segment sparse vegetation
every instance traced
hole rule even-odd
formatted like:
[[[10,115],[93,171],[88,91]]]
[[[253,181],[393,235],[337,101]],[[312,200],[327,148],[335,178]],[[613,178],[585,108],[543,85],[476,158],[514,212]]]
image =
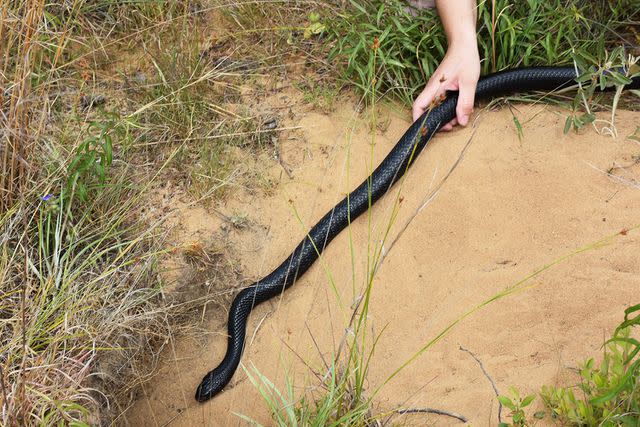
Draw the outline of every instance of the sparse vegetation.
[[[638,392],[640,385],[640,343],[633,332],[635,327],[640,326],[640,304],[626,308],[624,319],[615,330],[611,338],[604,343],[602,360],[598,363],[592,358],[588,359],[578,368],[579,382],[578,386],[543,386],[540,395],[546,407],[546,411],[538,411],[528,418],[525,408],[532,403],[537,395],[530,395],[521,400],[517,389],[511,388],[512,397],[500,396],[500,402],[511,410],[512,424],[503,424],[515,426],[529,426],[548,415],[553,420],[561,425],[572,426],[636,426],[640,418],[640,396]]]

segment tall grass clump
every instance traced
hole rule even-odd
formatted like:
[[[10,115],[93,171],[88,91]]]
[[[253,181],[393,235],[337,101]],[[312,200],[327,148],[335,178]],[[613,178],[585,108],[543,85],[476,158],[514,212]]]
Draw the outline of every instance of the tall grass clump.
[[[575,51],[592,58],[594,62],[603,61],[607,50],[619,45],[637,49],[633,31],[640,17],[640,9],[636,0],[613,2],[606,1],[556,0],[549,1],[535,0],[516,2],[504,0],[483,0],[478,3],[478,42],[480,53],[482,74],[520,66],[571,64]],[[380,51],[376,67],[378,92],[392,94],[410,106],[418,91],[422,89],[446,53],[447,41],[435,10],[422,10],[415,16],[411,15],[406,2],[399,0],[350,0],[348,8],[336,17],[324,17],[328,30],[327,36],[333,44],[328,56],[338,63],[342,78],[364,91],[367,83],[366,74],[374,58],[369,47],[375,38],[379,39]]]
[[[44,197],[33,192],[12,206],[0,219],[0,311],[3,322],[0,345],[2,424],[9,426],[27,425],[94,424],[99,422],[100,414],[107,415],[116,395],[125,396],[129,385],[122,381],[133,367],[131,363],[145,354],[153,354],[153,341],[166,327],[159,298],[160,289],[155,270],[159,249],[154,229],[143,229],[130,214],[133,203],[121,203],[125,196],[133,196],[123,182],[113,182],[89,203],[81,203],[78,198],[66,195],[62,184]],[[115,386],[121,389],[114,394]]]
[[[28,2],[4,2],[0,8],[0,112],[0,184],[0,212],[4,212],[17,200],[27,180],[32,167],[30,163],[37,124],[32,122],[34,115],[32,111],[33,101],[29,99],[32,94],[32,75],[37,65],[40,46],[38,42],[41,29],[40,21],[42,13],[42,5],[38,2]]]

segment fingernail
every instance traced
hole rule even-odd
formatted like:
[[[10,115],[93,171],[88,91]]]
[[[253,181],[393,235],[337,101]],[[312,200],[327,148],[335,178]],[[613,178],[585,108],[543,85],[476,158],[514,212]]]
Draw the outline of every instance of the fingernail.
[[[465,126],[467,125],[468,121],[468,116],[461,116],[458,122],[459,122],[460,125]]]

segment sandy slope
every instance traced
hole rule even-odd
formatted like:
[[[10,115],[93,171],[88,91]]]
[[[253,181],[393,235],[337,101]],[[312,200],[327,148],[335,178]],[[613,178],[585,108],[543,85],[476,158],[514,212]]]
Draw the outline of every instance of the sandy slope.
[[[461,314],[546,264],[598,240],[640,223],[640,165],[631,165],[640,145],[626,138],[640,123],[640,113],[621,112],[618,121],[619,138],[600,136],[591,128],[563,136],[564,115],[550,108],[522,106],[519,115],[524,125],[524,138],[518,139],[509,110],[480,113],[473,127],[438,136],[416,161],[402,187],[400,212],[388,235],[386,255],[375,278],[369,324],[375,334],[385,328],[372,363],[369,388],[373,390],[398,366]],[[584,358],[598,354],[600,344],[619,319],[625,306],[639,302],[640,280],[638,257],[640,229],[614,237],[608,246],[578,255],[542,273],[529,282],[536,286],[496,302],[471,315],[383,388],[377,400],[380,409],[400,407],[434,407],[462,413],[478,425],[497,425],[497,402],[490,384],[475,360],[459,346],[472,351],[482,362],[502,394],[512,385],[531,393],[544,384],[571,383],[576,379],[568,368]],[[253,226],[229,235],[243,261],[244,276],[257,279],[279,264],[305,233],[293,210],[309,226],[368,174],[371,162],[377,165],[407,127],[409,122],[386,110],[381,117],[386,131],[378,131],[372,148],[368,122],[355,118],[353,104],[344,104],[330,116],[310,113],[298,120],[303,129],[297,138],[283,140],[283,158],[293,169],[293,181],[274,163],[272,173],[281,183],[274,197],[259,197],[237,191],[222,210],[246,213]],[[371,210],[371,236],[367,218],[362,217],[328,247],[322,259],[282,298],[261,306],[252,314],[248,334],[251,340],[242,359],[282,387],[286,371],[294,377],[297,390],[317,384],[308,367],[322,371],[322,360],[310,334],[329,360],[342,337],[354,297],[365,281],[368,241],[376,243],[387,226],[398,187]],[[224,325],[218,320],[209,326],[215,333],[201,342],[180,339],[165,360],[159,376],[145,387],[145,394],[129,412],[125,423],[132,425],[245,425],[233,412],[246,414],[267,425],[270,419],[256,390],[240,371],[235,378],[236,385],[211,401],[200,405],[192,397],[201,377],[221,360],[226,344]],[[463,159],[424,210],[416,211],[456,161],[470,140]],[[395,419],[418,425],[456,423],[439,416],[413,415]],[[634,189],[599,172],[615,165],[629,166],[612,172],[636,184]],[[349,238],[353,240],[353,259],[350,255]],[[339,298],[329,283],[329,273]]]

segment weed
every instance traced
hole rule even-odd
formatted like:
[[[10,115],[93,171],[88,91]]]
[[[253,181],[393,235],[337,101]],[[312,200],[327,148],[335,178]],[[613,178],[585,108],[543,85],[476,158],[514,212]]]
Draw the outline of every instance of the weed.
[[[604,355],[601,363],[597,365],[593,359],[588,359],[580,369],[580,384],[576,389],[580,391],[581,397],[577,396],[572,387],[543,386],[541,395],[553,418],[569,425],[598,425],[609,426],[636,425],[640,417],[640,397],[638,393],[640,382],[640,342],[631,335],[631,331],[640,325],[640,304],[625,309],[624,321],[615,329],[612,337],[604,345]]]
[[[505,407],[511,411],[509,415],[512,419],[512,423],[500,423],[499,427],[526,427],[530,425],[527,420],[525,410],[535,399],[535,394],[529,395],[523,398],[522,399],[519,392],[516,388],[512,387],[510,389],[510,396],[502,395],[498,397],[499,402]],[[535,418],[540,419],[544,416],[544,412],[540,413],[536,413]]]
[[[635,426],[640,418],[640,399],[638,389],[640,378],[640,342],[631,335],[632,329],[640,325],[640,304],[626,308],[623,322],[618,325],[610,339],[605,342],[603,360],[598,366],[592,357],[582,364],[579,370],[580,385],[571,387],[543,386],[540,394],[553,420],[569,426],[597,425],[602,426]],[[535,395],[520,399],[518,390],[510,387],[511,397],[499,396],[500,402],[511,410],[512,424],[502,423],[507,426],[527,426],[532,424],[527,417],[525,408],[533,402]],[[532,416],[536,421],[545,417],[546,411],[538,411]]]
[[[574,61],[581,75],[578,79],[579,89],[573,101],[573,113],[567,118],[563,132],[567,133],[572,126],[576,131],[585,125],[593,123],[596,131],[609,134],[614,137],[618,135],[615,125],[615,117],[620,97],[625,86],[631,83],[632,78],[640,76],[640,68],[637,64],[640,58],[627,54],[622,47],[618,47],[609,52],[605,52],[605,58],[602,62],[584,52],[574,54]],[[592,111],[592,104],[596,88],[603,90],[607,88],[615,88],[611,109],[611,117],[609,121],[596,118]],[[582,103],[585,113],[578,115],[575,108],[578,103]],[[606,125],[599,129],[596,124],[602,122]]]
[[[294,83],[295,87],[303,92],[303,98],[304,102],[309,103],[326,114],[332,111],[337,97],[340,92],[341,88],[336,85],[319,83],[312,81],[312,79],[306,78]]]
[[[74,207],[66,205],[74,199],[61,197],[45,197],[39,208],[24,201],[16,205],[0,221],[2,281],[1,301],[3,316],[9,326],[0,335],[3,378],[6,393],[2,400],[2,425],[17,425],[73,423],[96,423],[100,413],[98,409],[103,398],[93,392],[94,388],[105,390],[106,384],[120,381],[113,378],[105,378],[92,384],[91,375],[107,350],[115,350],[112,361],[118,353],[126,359],[149,346],[145,333],[164,328],[155,316],[159,289],[154,279],[153,268],[159,250],[154,242],[154,229],[142,232],[140,226],[129,222],[129,211],[137,198],[132,196],[127,204],[119,202],[124,198],[122,182],[118,182],[102,191],[94,200],[86,204],[82,213],[74,210],[73,220],[70,213]],[[33,216],[34,207],[40,212]]]
[[[106,119],[102,121],[89,123],[87,132],[89,136],[77,146],[67,169],[67,179],[64,196],[72,200],[75,194],[81,202],[87,203],[89,198],[95,199],[93,192],[102,190],[107,180],[108,169],[111,165],[113,160],[113,134],[117,133],[119,138],[126,133],[121,127],[123,122],[119,121],[118,114],[105,114]]]

